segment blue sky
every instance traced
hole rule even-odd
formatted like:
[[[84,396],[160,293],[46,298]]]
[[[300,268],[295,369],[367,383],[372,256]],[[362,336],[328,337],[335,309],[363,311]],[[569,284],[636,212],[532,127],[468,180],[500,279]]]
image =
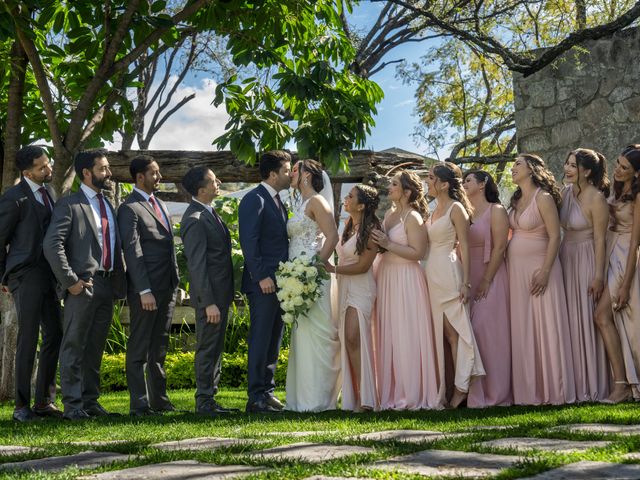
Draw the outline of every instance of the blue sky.
[[[215,92],[215,82],[200,75],[190,77],[179,89],[174,102],[178,101],[184,96],[195,92],[196,98],[187,104],[165,124],[151,142],[150,149],[211,150],[216,149],[211,144],[212,140],[223,133],[227,119],[226,112],[221,108],[216,109],[211,103]],[[391,65],[371,78],[381,86],[385,94],[385,98],[377,107],[376,125],[367,141],[365,148],[380,151],[388,148],[395,147],[423,154],[416,145],[412,136],[417,122],[413,115],[415,86],[402,84],[396,77],[396,65]],[[354,9],[350,18],[356,27],[365,31],[374,23],[383,4],[364,1]],[[386,60],[405,59],[410,62],[418,61],[426,46],[421,43],[413,43],[396,49]],[[113,148],[119,148],[118,143],[114,143]]]

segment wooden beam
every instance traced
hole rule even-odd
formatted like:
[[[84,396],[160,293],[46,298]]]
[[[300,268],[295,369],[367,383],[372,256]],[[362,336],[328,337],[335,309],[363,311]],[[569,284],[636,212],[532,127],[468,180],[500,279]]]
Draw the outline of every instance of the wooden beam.
[[[205,165],[211,168],[224,183],[235,182],[258,183],[260,178],[257,166],[251,166],[239,161],[230,151],[203,151],[132,150],[109,152],[108,157],[114,180],[121,182],[132,182],[129,172],[129,166],[131,159],[140,154],[151,155],[159,164],[163,178],[163,182],[174,183],[179,183],[186,172],[194,166]],[[349,172],[340,171],[335,174],[330,174],[331,179],[337,183],[360,182],[368,179],[373,182],[376,176],[380,176],[402,164],[404,168],[410,168],[419,171],[432,164],[434,160],[414,154],[406,153],[375,152],[368,150],[354,150],[352,158],[349,162]]]

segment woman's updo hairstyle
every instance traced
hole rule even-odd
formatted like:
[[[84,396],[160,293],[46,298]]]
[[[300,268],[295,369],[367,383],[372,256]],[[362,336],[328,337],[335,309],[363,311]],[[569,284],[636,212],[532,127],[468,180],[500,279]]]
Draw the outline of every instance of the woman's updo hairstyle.
[[[322,165],[318,161],[311,159],[306,159],[298,161],[298,188],[299,190],[302,180],[302,172],[310,173],[310,179],[311,185],[318,194],[324,188],[323,171]]]

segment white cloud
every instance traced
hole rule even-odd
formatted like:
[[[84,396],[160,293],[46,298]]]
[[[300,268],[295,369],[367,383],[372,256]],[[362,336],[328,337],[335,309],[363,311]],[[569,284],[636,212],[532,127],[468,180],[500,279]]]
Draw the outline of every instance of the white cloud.
[[[411,98],[394,104],[393,106],[394,108],[403,107],[416,104],[415,103],[415,99]]]
[[[178,150],[209,151],[218,149],[211,144],[214,139],[224,133],[224,127],[229,119],[224,106],[216,107],[212,104],[215,94],[216,83],[211,79],[203,79],[198,86],[179,86],[168,109],[171,108],[186,96],[195,93],[196,97],[184,105],[166,121],[160,129],[153,137],[150,143],[149,150]],[[118,150],[121,144],[119,139],[106,148]],[[155,107],[147,115],[147,127],[156,111]],[[137,142],[134,142],[133,149],[138,149]],[[170,79],[170,83],[175,82],[175,77]]]

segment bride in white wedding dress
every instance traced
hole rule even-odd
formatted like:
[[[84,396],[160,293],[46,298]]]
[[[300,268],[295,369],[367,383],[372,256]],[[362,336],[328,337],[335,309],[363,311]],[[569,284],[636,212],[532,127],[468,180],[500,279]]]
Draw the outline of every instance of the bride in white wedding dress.
[[[300,316],[292,326],[286,385],[286,409],[291,411],[306,412],[316,412],[336,409],[340,380],[340,347],[336,314],[333,314],[331,289],[333,281],[327,280],[322,285],[323,294],[305,316]],[[319,163],[313,160],[301,160],[294,165],[291,173],[292,187],[298,190],[298,204],[293,210],[293,216],[286,222],[289,239],[289,260],[303,255],[312,256],[317,254],[322,261],[327,261],[331,256],[338,241],[338,235],[333,213],[333,198],[328,176]]]

